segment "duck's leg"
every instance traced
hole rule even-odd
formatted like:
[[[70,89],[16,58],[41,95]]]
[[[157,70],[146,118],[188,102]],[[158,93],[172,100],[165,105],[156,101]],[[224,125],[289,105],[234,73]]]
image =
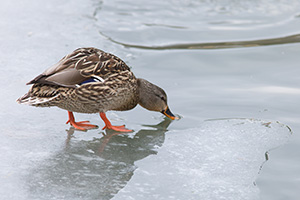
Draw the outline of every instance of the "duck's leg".
[[[132,132],[132,130],[128,129],[125,128],[125,125],[119,126],[113,126],[109,120],[107,118],[105,113],[104,112],[100,112],[100,116],[104,122],[105,124],[105,125],[102,130],[106,129],[110,129],[121,132]]]
[[[99,126],[91,124],[90,125],[89,121],[85,121],[75,122],[75,119],[73,113],[70,111],[68,111],[69,120],[65,123],[68,124],[69,122],[71,126],[72,125],[74,128],[85,131],[86,130],[96,128]]]

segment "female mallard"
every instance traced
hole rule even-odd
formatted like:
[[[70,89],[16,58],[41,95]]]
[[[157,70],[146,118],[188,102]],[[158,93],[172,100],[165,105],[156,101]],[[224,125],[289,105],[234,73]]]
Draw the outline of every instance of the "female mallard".
[[[105,112],[109,110],[123,111],[132,109],[138,104],[147,109],[153,111],[159,111],[174,121],[175,117],[170,111],[167,104],[167,96],[163,89],[143,79],[136,78],[127,65],[119,58],[111,54],[95,48],[79,48],[70,54],[64,57],[55,65],[45,71],[26,84],[33,84],[30,91],[16,101],[19,103],[39,107],[45,107],[56,106],[68,111],[69,119],[67,122],[77,129],[81,130],[85,130],[97,127],[91,124],[87,121],[75,122],[73,112],[88,113],[95,113],[99,112],[101,117],[105,124],[104,129],[112,129],[116,131],[127,132],[132,131],[122,126],[113,126],[107,118]]]

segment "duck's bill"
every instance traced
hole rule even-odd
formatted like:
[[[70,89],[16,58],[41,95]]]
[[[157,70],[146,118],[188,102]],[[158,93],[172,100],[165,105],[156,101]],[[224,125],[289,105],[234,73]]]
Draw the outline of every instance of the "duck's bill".
[[[166,109],[161,112],[163,114],[169,118],[173,120],[178,118],[172,113],[168,107]]]

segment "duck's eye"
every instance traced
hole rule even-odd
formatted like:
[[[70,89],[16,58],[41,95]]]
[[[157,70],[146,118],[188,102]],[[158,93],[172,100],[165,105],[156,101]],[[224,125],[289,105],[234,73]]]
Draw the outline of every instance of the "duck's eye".
[[[158,94],[155,95],[163,101],[166,101],[166,97]]]
[[[163,96],[159,97],[164,101],[166,101],[166,98]]]

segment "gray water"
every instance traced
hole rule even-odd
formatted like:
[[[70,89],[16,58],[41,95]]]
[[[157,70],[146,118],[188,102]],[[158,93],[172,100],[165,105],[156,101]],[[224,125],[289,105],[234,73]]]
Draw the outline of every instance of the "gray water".
[[[231,0],[199,0],[135,1],[123,0],[115,1],[81,0],[65,1],[51,0],[47,1],[27,0],[21,1],[12,0],[1,2],[0,10],[1,88],[0,117],[1,121],[0,160],[0,199],[186,199],[261,199],[265,200],[298,199],[300,186],[299,134],[300,129],[299,106],[300,94],[299,69],[300,29],[300,1],[292,0],[239,1]],[[157,113],[150,112],[139,107],[127,112],[107,112],[108,116],[114,124],[124,124],[135,132],[128,134],[117,135],[113,132],[97,129],[86,132],[77,131],[65,124],[68,112],[55,108],[35,108],[16,104],[15,100],[29,89],[27,82],[76,48],[93,46],[118,55],[130,66],[137,77],[143,77],[167,90],[170,109],[182,118],[172,122]],[[98,115],[74,114],[77,120],[88,120],[102,127],[103,123]]]

